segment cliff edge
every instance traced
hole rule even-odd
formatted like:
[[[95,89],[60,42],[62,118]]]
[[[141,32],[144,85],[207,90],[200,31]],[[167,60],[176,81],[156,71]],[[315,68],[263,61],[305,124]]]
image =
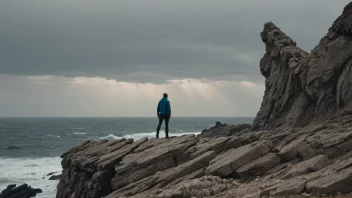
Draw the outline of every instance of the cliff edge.
[[[272,23],[265,24],[261,37],[266,46],[266,52],[260,63],[260,69],[266,80],[266,88],[261,108],[252,126],[245,125],[233,126],[219,123],[199,136],[189,135],[167,139],[151,139],[145,138],[135,141],[131,139],[88,141],[62,154],[63,173],[57,188],[57,198],[84,198],[151,197],[251,197],[256,198],[295,195],[309,196],[314,195],[346,195],[351,193],[352,169],[352,72],[350,72],[352,65],[352,1],[345,8],[342,14],[334,23],[327,34],[309,54],[296,46],[295,42]]]

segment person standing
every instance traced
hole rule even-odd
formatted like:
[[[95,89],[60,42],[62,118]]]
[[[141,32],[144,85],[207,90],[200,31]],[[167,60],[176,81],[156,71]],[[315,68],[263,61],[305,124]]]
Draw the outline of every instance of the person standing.
[[[159,119],[159,123],[157,129],[156,138],[159,138],[159,132],[164,119],[165,121],[165,130],[166,138],[169,138],[168,131],[169,133],[169,125],[168,127],[170,116],[171,118],[171,107],[170,102],[168,99],[168,94],[164,92],[163,97],[159,102],[157,108],[157,115]]]

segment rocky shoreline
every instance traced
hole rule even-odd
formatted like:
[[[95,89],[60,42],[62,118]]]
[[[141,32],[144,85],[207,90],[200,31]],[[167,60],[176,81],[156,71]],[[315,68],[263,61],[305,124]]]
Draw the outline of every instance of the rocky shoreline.
[[[348,196],[352,191],[352,63],[352,3],[348,3],[342,14],[334,23],[326,36],[322,38],[318,46],[308,53],[297,47],[295,42],[272,23],[265,24],[261,37],[266,46],[266,52],[260,63],[260,69],[266,80],[266,88],[261,108],[252,125],[238,125],[234,126],[218,123],[198,136],[189,135],[167,139],[152,139],[144,138],[137,141],[132,139],[87,141],[61,155],[63,172],[57,188],[57,198],[72,198],[85,197],[89,198],[146,197],[249,197],[320,196],[327,195]]]

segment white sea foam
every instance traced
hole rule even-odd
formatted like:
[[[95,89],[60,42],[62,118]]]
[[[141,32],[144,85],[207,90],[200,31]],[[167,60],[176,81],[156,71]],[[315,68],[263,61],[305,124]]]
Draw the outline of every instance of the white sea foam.
[[[76,128],[69,128],[72,130],[82,130],[87,129],[82,127],[78,127]]]
[[[60,138],[62,136],[54,135],[48,135],[48,137],[53,137],[56,138],[54,137]]]
[[[124,138],[128,139],[129,138],[133,138],[134,140],[138,140],[145,137],[152,138],[154,138],[156,136],[156,132],[148,132],[144,133],[140,133],[130,134],[122,136],[117,136],[113,134],[109,134],[108,136],[101,137],[98,139],[119,139]],[[195,134],[197,135],[201,133],[202,132],[186,132],[182,133],[171,133],[168,135],[173,136],[179,136],[191,134]],[[160,131],[159,136],[160,138],[164,138],[165,137],[165,133],[164,131]]]
[[[87,133],[83,132],[76,132],[72,134],[76,135],[85,135]]]
[[[0,191],[6,188],[10,184],[15,184],[20,185],[26,183],[34,188],[39,188],[44,191],[36,196],[39,198],[54,198],[56,194],[56,188],[58,181],[54,181],[48,180],[47,174],[53,172],[57,172],[62,170],[60,162],[62,160],[58,157],[47,157],[43,158],[0,158]]]
[[[101,139],[119,139],[123,137],[119,137],[112,134],[109,134],[109,135],[102,137],[98,138]]]
[[[62,170],[61,165],[61,157],[46,157],[44,158],[0,158],[0,190],[5,189],[7,185],[11,184],[15,184],[20,185],[26,183],[34,188],[39,188],[44,191],[36,196],[39,198],[54,198],[56,195],[56,189],[58,182],[57,180],[48,180],[49,176],[46,176],[48,173],[57,172]],[[139,133],[121,136],[120,137],[112,134],[107,135],[109,136],[102,137],[99,139],[109,139],[132,138],[136,140],[140,139],[144,137],[153,138],[155,137],[156,132],[148,132],[146,133]],[[179,136],[189,134],[200,134],[200,132],[187,132],[183,133],[177,133],[169,134],[172,136]],[[160,138],[166,137],[164,131],[160,131]]]

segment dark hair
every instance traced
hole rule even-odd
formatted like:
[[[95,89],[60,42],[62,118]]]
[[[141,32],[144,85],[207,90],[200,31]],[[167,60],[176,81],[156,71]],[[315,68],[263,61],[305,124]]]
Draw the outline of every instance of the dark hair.
[[[167,95],[169,94],[165,93],[164,92],[163,97],[167,98],[169,96]]]

